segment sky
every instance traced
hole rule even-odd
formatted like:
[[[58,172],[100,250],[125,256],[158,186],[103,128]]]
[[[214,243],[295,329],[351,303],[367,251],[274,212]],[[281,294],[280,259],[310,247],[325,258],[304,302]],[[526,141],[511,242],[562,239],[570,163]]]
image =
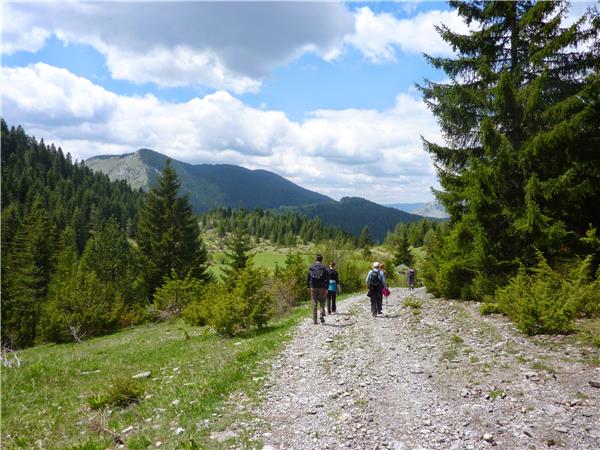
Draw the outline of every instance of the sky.
[[[467,32],[467,27],[444,2],[227,2],[2,2],[1,115],[10,125],[22,125],[28,134],[55,144],[79,160],[98,155],[130,153],[147,147],[188,163],[226,163],[275,172],[304,187],[337,199],[353,195],[383,204],[433,200],[432,187],[439,188],[432,162],[420,138],[443,143],[435,117],[429,112],[414,84],[424,80],[443,81],[446,76],[428,65],[422,54],[452,56],[452,49],[437,35],[434,25],[444,23],[457,32]],[[575,3],[571,14],[580,14],[586,5]]]

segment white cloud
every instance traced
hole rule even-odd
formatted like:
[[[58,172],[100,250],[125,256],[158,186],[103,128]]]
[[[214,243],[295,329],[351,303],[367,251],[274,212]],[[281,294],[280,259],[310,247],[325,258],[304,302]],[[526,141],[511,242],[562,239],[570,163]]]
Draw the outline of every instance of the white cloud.
[[[353,29],[353,15],[342,3],[212,2],[145,2],[120,2],[78,3],[57,2],[53,3],[5,3],[3,22],[3,53],[13,53],[19,50],[36,51],[42,47],[47,37],[54,35],[65,42],[77,42],[91,45],[106,57],[108,67],[113,77],[138,83],[152,82],[160,86],[207,86],[239,93],[258,90],[262,81],[274,68],[285,64],[306,52],[314,52],[328,59],[335,55],[344,36]]]
[[[374,62],[395,61],[397,48],[406,53],[419,53],[424,52],[434,55],[450,55],[452,51],[449,45],[443,41],[435,29],[435,25],[445,24],[453,30],[459,32],[465,32],[469,29],[455,11],[444,11],[434,10],[418,14],[414,17],[406,19],[399,19],[389,13],[375,14],[369,7],[363,7],[358,9],[356,13],[355,32],[346,38],[346,42],[360,50],[366,58]]]
[[[3,114],[8,123],[23,125],[29,133],[57,144],[77,158],[86,158],[99,154],[115,154],[134,151],[142,147],[152,148],[180,160],[192,163],[229,163],[274,171],[301,185],[338,198],[343,195],[359,195],[381,203],[427,199],[429,186],[435,184],[435,176],[430,159],[422,149],[419,134],[438,141],[441,139],[435,120],[420,100],[410,93],[399,94],[393,108],[383,111],[358,109],[313,111],[303,122],[292,121],[283,112],[249,107],[226,91],[220,91],[182,103],[165,102],[151,95],[136,97],[118,95],[62,69],[40,63],[23,68],[2,68],[4,87],[2,94]]]

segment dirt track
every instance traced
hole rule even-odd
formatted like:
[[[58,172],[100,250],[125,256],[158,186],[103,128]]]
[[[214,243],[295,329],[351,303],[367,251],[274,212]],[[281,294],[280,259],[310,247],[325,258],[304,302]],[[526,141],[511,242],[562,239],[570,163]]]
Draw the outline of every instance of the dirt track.
[[[435,300],[418,288],[411,296],[423,305],[415,309],[403,305],[406,297],[411,295],[407,289],[394,289],[384,310],[385,317],[372,318],[367,297],[360,295],[342,302],[336,315],[328,316],[326,325],[314,325],[307,319],[295,330],[293,339],[275,362],[264,392],[264,402],[251,413],[260,419],[253,425],[253,439],[264,442],[264,449],[330,449],[341,448],[364,449],[474,449],[492,447],[507,449],[551,448],[600,449],[600,389],[592,387],[588,381],[600,381],[600,369],[585,359],[598,356],[598,349],[576,347],[565,338],[529,339],[518,333],[507,320],[499,316],[480,317],[476,304]]]

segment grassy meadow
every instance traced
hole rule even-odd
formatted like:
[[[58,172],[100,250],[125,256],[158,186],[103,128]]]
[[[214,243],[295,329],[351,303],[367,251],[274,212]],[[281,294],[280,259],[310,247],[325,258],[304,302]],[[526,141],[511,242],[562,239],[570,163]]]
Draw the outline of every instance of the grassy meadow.
[[[255,397],[269,366],[265,363],[278,351],[294,324],[309,311],[304,305],[296,309],[290,317],[274,323],[268,328],[244,337],[224,340],[205,328],[189,326],[180,321],[140,326],[77,344],[45,345],[19,351],[21,367],[2,369],[2,448],[85,449],[102,449],[111,447],[121,441],[130,449],[146,448],[160,442],[163,448],[198,448],[215,447],[209,434],[222,426],[224,401],[230,394],[239,392],[251,399]],[[128,406],[110,404],[111,397],[134,391],[138,397]],[[131,377],[142,372],[151,372],[148,378],[135,380]],[[97,406],[98,398],[110,402],[102,408],[94,409],[89,405]]]

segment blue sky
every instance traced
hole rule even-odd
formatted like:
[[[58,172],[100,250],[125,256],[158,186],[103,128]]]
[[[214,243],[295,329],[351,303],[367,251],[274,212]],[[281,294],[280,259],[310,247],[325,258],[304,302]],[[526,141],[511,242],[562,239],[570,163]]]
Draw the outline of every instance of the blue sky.
[[[452,55],[449,47],[435,34],[434,25],[443,22],[460,32],[467,27],[444,2],[418,2],[303,3],[201,2],[2,3],[2,116],[11,124],[20,124],[37,137],[54,142],[80,160],[99,154],[122,154],[145,146],[189,163],[229,163],[273,171],[301,185],[333,197],[360,196],[381,203],[427,201],[433,198],[430,188],[437,185],[433,164],[422,148],[420,137],[442,141],[434,116],[424,106],[413,85],[425,79],[442,80],[444,76],[427,65],[421,54]],[[583,5],[575,5],[576,14]]]

